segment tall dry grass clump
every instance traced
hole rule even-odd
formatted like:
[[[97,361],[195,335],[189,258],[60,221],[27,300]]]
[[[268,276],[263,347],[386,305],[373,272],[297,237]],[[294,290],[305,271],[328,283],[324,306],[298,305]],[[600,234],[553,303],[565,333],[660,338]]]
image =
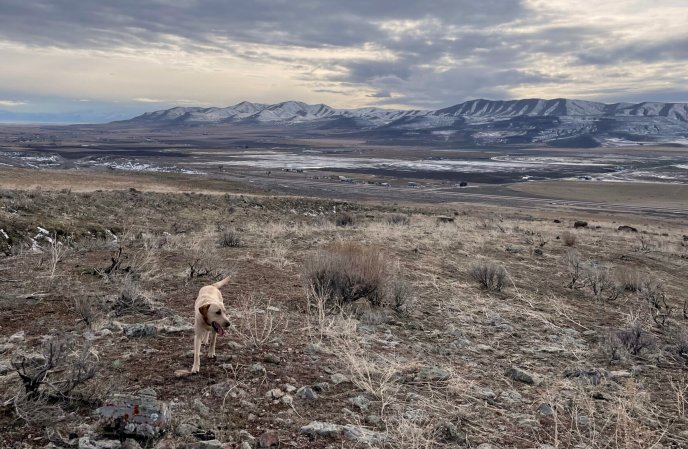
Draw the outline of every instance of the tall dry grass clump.
[[[318,251],[305,263],[304,275],[307,289],[311,290],[317,295],[326,299],[328,303],[340,306],[364,298],[374,305],[381,305],[385,296],[384,288],[389,276],[389,271],[383,255],[379,250],[352,243],[344,243]]]
[[[577,236],[573,233],[569,231],[566,231],[561,234],[561,239],[564,244],[568,247],[574,247],[577,241]]]

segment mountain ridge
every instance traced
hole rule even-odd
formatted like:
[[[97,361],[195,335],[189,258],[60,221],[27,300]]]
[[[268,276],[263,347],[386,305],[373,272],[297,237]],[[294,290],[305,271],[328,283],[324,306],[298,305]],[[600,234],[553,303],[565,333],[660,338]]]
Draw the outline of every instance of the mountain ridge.
[[[122,123],[146,124],[156,126],[250,125],[254,126],[269,125],[275,127],[327,130],[334,132],[364,133],[392,138],[407,139],[423,134],[425,138],[478,144],[527,143],[541,142],[593,146],[600,144],[614,144],[622,141],[688,144],[688,103],[643,102],[639,103],[607,103],[560,98],[548,99],[531,98],[515,100],[497,100],[475,99],[437,110],[367,108],[339,109],[323,104],[310,104],[292,100],[271,104],[243,102],[223,108],[179,107],[145,113]]]

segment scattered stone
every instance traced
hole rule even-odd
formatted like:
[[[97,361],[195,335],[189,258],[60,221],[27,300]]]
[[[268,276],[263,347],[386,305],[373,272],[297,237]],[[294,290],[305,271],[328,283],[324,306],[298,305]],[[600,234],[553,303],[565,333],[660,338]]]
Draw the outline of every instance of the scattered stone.
[[[103,427],[117,432],[125,436],[131,436],[145,438],[157,437],[168,429],[170,421],[170,414],[169,407],[166,403],[158,401],[156,392],[152,389],[148,388],[140,391],[139,395],[116,395],[103,406],[96,410],[100,416]]]
[[[10,363],[2,361],[1,363],[0,361],[0,376],[3,376],[7,374],[13,370],[13,369]]]
[[[435,426],[433,434],[441,441],[449,443],[454,443],[465,444],[467,441],[467,436],[465,432],[460,431],[456,425],[451,422],[447,420],[442,420]]]
[[[612,378],[612,379],[617,378],[628,378],[633,376],[633,372],[626,370],[618,370],[614,371],[610,371],[609,373]]]
[[[274,399],[278,399],[285,395],[285,394],[282,390],[278,388],[273,388],[275,389],[270,390],[266,393],[266,397]]]
[[[328,390],[329,388],[329,383],[325,382],[321,382],[313,384],[312,388],[317,392],[321,393]]]
[[[247,442],[242,442],[240,448],[241,449],[253,449],[253,446]]]
[[[5,354],[3,353],[11,352],[16,346],[15,344],[9,343],[3,343],[5,344],[0,344],[0,354]]]
[[[414,381],[419,382],[431,382],[444,381],[449,379],[450,375],[449,371],[438,367],[425,367],[421,368],[414,378]]]
[[[277,432],[272,430],[269,430],[260,435],[258,439],[258,447],[262,448],[279,447],[279,436]]]
[[[281,359],[276,355],[272,353],[268,353],[263,357],[263,361],[267,363],[275,364],[279,364],[281,363]]]
[[[388,439],[385,433],[378,432],[352,425],[345,425],[343,428],[343,436],[347,439],[366,446],[378,445],[383,443]]]
[[[155,325],[157,332],[162,333],[176,334],[177,333],[189,332],[193,330],[193,326],[188,319],[182,317],[177,315],[173,315],[165,318],[156,322]]]
[[[122,445],[122,449],[142,449],[141,445],[135,440],[130,438],[129,438],[124,441]]]
[[[416,409],[406,410],[402,415],[403,418],[415,424],[420,424],[426,419],[427,415],[422,410]]]
[[[372,426],[376,426],[377,425],[381,422],[381,418],[379,416],[375,415],[367,415],[365,418],[365,422],[370,425]]]
[[[78,439],[78,449],[121,449],[123,444],[118,440],[91,440],[91,437],[85,436]]]
[[[196,411],[203,417],[207,417],[210,413],[210,409],[198,398],[195,398],[193,402],[193,406]]]
[[[514,254],[519,254],[524,252],[526,250],[522,247],[510,245],[509,245],[505,248],[507,252]]]
[[[187,449],[223,449],[224,444],[218,440],[213,439],[211,440],[204,441],[188,444],[184,447]]]
[[[525,383],[530,385],[534,385],[538,383],[536,378],[530,373],[517,367],[511,367],[506,370],[505,375],[513,380]]]
[[[558,224],[561,223],[561,220],[557,219],[554,219],[553,222]]]
[[[284,396],[280,399],[283,404],[291,407],[293,404],[293,398],[292,396],[288,394],[284,394]]]
[[[539,248],[535,248],[534,250],[534,254],[538,256],[542,256],[543,254],[543,250]]]
[[[25,333],[24,331],[20,331],[8,337],[8,343],[15,344],[21,343],[25,341]]]
[[[502,400],[505,402],[515,404],[515,403],[519,403],[523,401],[522,396],[521,394],[514,390],[509,390],[501,393],[500,398]]]
[[[522,428],[533,429],[539,428],[539,424],[538,420],[533,417],[529,415],[518,415],[518,426]]]
[[[246,442],[253,446],[256,444],[256,438],[249,432],[245,430],[241,430],[239,433],[239,438],[242,442]]]
[[[340,385],[338,384],[349,382],[349,381],[348,377],[344,375],[339,373],[335,373],[330,376],[330,378],[331,382],[335,385]]]
[[[353,398],[350,398],[349,401],[351,404],[357,407],[362,411],[363,411],[367,410],[369,405],[370,405],[370,401],[364,396],[360,395]]]
[[[157,335],[157,329],[154,325],[146,323],[137,323],[129,325],[125,325],[123,329],[126,336],[130,338],[153,337]]]
[[[292,393],[296,391],[297,391],[297,389],[296,387],[292,385],[287,383],[288,384],[285,384],[284,388],[287,393]]]
[[[250,373],[254,375],[260,376],[264,376],[266,375],[266,371],[265,367],[261,364],[260,363],[256,363],[250,366]]]
[[[477,391],[477,393],[480,398],[488,401],[495,400],[497,396],[493,390],[489,388],[481,388],[481,389]]]
[[[588,226],[588,224],[586,221],[582,221],[578,220],[574,222],[574,228],[584,228]]]
[[[438,224],[439,223],[452,223],[455,221],[455,217],[439,216],[436,219]]]
[[[303,387],[298,390],[297,394],[299,397],[311,400],[317,400],[318,398],[318,394],[310,387]]]
[[[230,390],[236,386],[234,383],[227,382],[221,382],[210,386],[210,391],[213,396],[217,397],[224,398]]]
[[[489,443],[483,443],[479,445],[478,445],[476,449],[498,449],[497,447]]]
[[[617,228],[618,231],[627,232],[631,232],[636,233],[638,232],[637,228],[630,226],[626,225],[622,225]]]
[[[588,369],[570,368],[564,371],[564,377],[586,384],[597,385],[604,379],[608,377],[608,373],[604,370],[592,369]]]
[[[579,415],[576,420],[579,425],[584,426],[589,426],[590,424],[590,418],[587,416],[583,415]]]
[[[545,416],[551,416],[553,415],[553,411],[550,405],[546,403],[543,403],[538,407],[538,411],[540,415]]]
[[[300,432],[308,435],[312,437],[319,436],[333,438],[339,438],[341,435],[343,430],[341,425],[324,422],[317,421],[313,421],[305,426],[301,427]]]
[[[178,425],[177,425],[175,429],[175,434],[179,436],[187,436],[191,435],[199,429],[195,426],[191,424],[187,423],[182,423]]]

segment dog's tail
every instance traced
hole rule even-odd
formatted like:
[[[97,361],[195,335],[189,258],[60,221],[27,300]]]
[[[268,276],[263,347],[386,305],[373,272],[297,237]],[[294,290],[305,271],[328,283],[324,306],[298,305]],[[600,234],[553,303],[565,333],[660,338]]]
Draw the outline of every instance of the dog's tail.
[[[222,287],[228,283],[232,276],[231,275],[211,285],[218,289],[222,288]]]

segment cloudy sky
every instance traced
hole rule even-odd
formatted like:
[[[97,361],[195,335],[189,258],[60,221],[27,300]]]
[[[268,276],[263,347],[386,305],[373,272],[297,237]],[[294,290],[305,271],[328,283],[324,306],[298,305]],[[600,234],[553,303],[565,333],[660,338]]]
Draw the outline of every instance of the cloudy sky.
[[[688,0],[673,0],[197,0],[0,0],[0,110],[16,113],[76,113],[99,120],[179,105],[229,105],[244,100],[270,103],[293,99],[339,107],[379,106],[413,108],[440,108],[475,98],[504,99],[535,97],[550,98],[563,97],[607,101],[688,101]]]

